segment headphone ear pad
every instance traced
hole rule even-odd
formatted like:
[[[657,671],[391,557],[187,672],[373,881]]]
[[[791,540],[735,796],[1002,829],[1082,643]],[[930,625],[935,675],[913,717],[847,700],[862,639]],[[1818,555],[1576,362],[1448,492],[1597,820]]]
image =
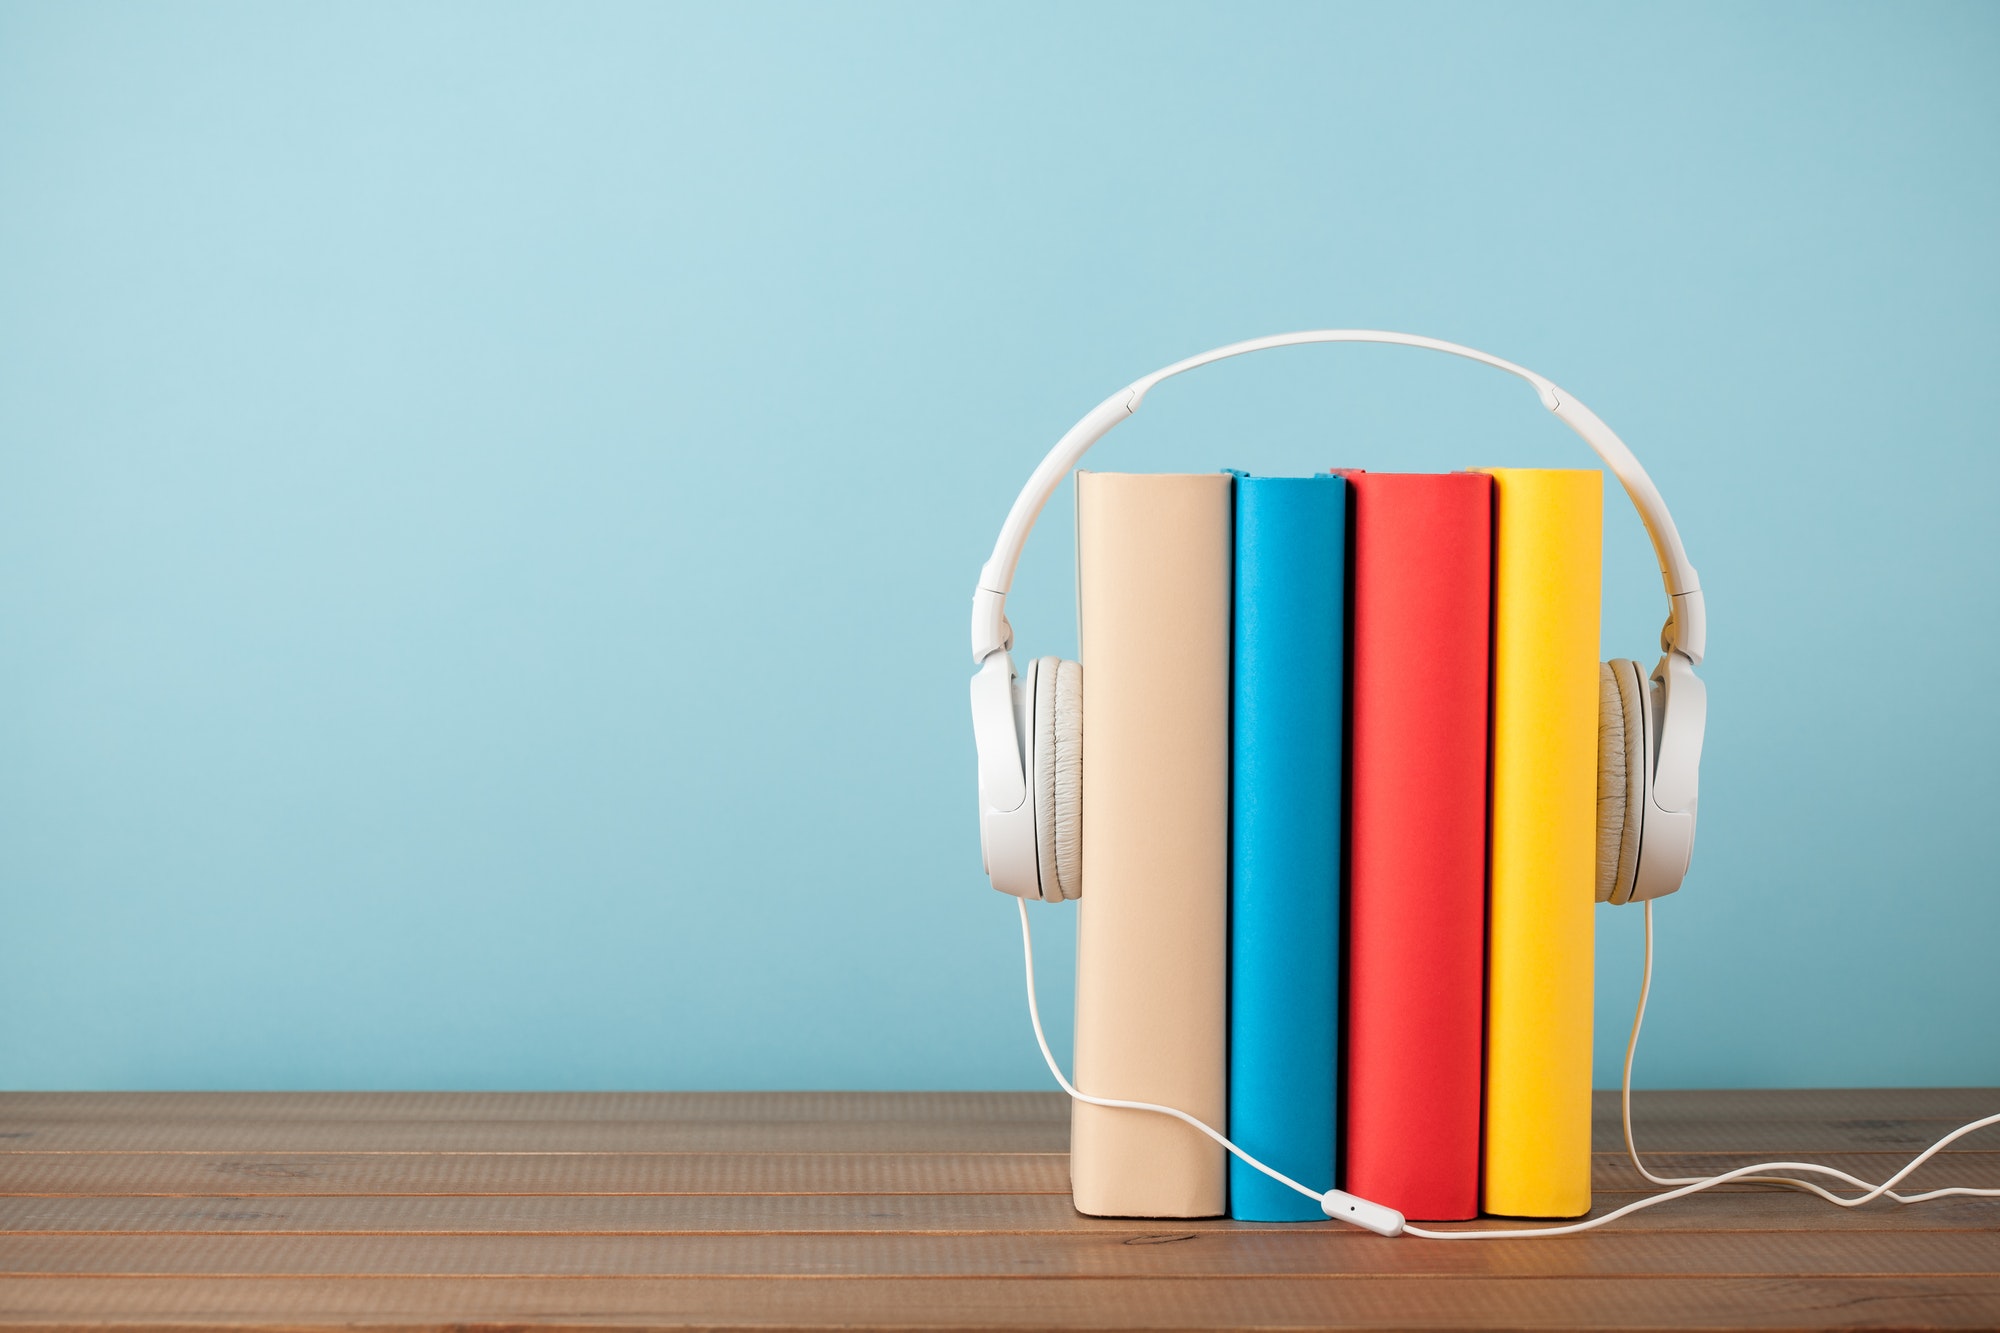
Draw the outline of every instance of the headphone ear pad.
[[[1046,656],[1034,662],[1033,784],[1037,854],[1044,901],[1076,899],[1081,893],[1082,711],[1082,667],[1077,663]]]
[[[1644,730],[1645,694],[1637,665],[1629,660],[1618,659],[1600,664],[1600,716],[1598,736],[1596,859],[1595,901],[1621,904],[1628,901],[1635,881],[1639,853],[1647,752]]]

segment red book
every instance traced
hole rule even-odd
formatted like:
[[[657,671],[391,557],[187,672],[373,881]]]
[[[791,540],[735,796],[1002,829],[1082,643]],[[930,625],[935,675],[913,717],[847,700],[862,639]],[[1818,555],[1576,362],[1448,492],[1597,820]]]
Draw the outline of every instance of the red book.
[[[1345,470],[1351,496],[1350,777],[1349,957],[1347,965],[1344,1189],[1425,1221],[1477,1216],[1480,1170],[1487,812],[1491,487],[1485,474],[1372,474]]]

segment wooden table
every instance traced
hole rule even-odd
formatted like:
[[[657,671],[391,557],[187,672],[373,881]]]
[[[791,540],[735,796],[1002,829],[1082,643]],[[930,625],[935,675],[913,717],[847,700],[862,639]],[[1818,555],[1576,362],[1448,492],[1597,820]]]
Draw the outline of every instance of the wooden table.
[[[1322,1223],[1285,1226],[1086,1219],[1071,1212],[1066,1191],[1067,1109],[1052,1094],[0,1094],[0,1328],[167,1327],[441,1329],[737,1326],[1164,1327],[2000,1327],[2000,1199],[1843,1211],[1800,1195],[1742,1189],[1663,1206],[1586,1237],[1460,1245],[1383,1239]],[[2000,1091],[1641,1093],[1641,1146],[1674,1172],[1717,1169],[1777,1153],[1830,1162],[1877,1180],[1948,1128],[2000,1107]],[[2000,1131],[1985,1131],[1923,1169],[1923,1182],[2000,1185]],[[1619,1153],[1615,1101],[1599,1095],[1595,1174],[1600,1208],[1631,1199],[1639,1182]]]

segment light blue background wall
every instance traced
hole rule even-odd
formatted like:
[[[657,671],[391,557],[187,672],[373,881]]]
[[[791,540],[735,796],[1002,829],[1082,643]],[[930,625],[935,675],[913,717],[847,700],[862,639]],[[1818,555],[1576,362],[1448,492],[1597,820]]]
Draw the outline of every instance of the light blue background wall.
[[[1237,337],[1318,324],[1408,328],[1492,348],[1575,388],[1648,459],[1706,579],[1714,638],[1702,840],[1688,889],[1660,910],[1662,969],[1640,1080],[1661,1085],[2000,1083],[2000,885],[1993,870],[1996,426],[2000,412],[2000,10],[1990,5],[959,7],[48,4],[0,7],[0,1084],[10,1087],[1045,1087],[1022,1010],[1012,908],[979,878],[965,704],[967,595],[1002,512],[1042,449],[1105,391],[1162,362]],[[1162,390],[1096,462],[1131,469],[1583,465],[1588,457],[1520,386],[1479,368],[1386,349],[1306,349],[1215,369]],[[1031,651],[1073,652],[1069,522],[1059,502],[1024,566],[1016,622]],[[1606,651],[1647,656],[1661,611],[1637,524],[1608,508]],[[1599,1082],[1611,1081],[1635,982],[1637,915],[1600,913]],[[1045,909],[1045,997],[1066,1032],[1073,916]]]

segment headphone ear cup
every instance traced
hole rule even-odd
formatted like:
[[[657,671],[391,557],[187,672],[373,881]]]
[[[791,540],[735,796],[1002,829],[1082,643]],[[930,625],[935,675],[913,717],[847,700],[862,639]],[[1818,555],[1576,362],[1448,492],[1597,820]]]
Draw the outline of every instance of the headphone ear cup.
[[[1037,853],[1043,900],[1052,902],[1078,898],[1081,891],[1082,707],[1082,667],[1077,663],[1046,656],[1034,662],[1033,783]]]
[[[1644,807],[1644,780],[1649,756],[1645,732],[1645,694],[1637,665],[1629,660],[1617,659],[1600,664],[1600,717],[1598,737],[1596,902],[1627,903],[1636,878]]]

